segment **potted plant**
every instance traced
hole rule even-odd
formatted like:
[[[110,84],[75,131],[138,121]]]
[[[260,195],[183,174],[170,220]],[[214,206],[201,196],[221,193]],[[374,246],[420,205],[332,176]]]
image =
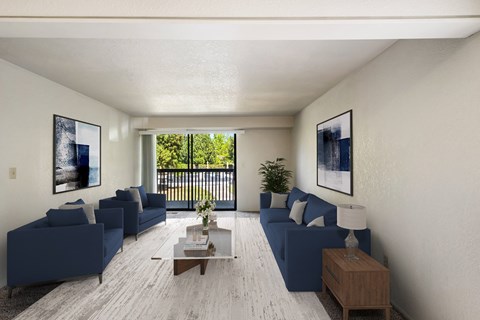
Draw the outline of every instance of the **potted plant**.
[[[286,169],[284,164],[285,158],[278,158],[274,161],[268,160],[260,166],[258,171],[262,178],[262,192],[270,192],[281,193],[288,192],[289,188],[289,181],[292,176],[292,171]]]

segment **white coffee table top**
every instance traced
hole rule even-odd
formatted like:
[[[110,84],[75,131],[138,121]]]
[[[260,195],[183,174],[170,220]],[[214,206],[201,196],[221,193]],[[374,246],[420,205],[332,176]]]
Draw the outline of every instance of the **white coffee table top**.
[[[210,246],[208,250],[183,250],[187,236],[193,237],[202,234],[203,227],[202,224],[198,224],[198,220],[193,220],[186,217],[185,224],[183,224],[173,232],[173,236],[169,237],[159,248],[151,259],[156,260],[177,260],[200,259],[231,259],[236,258],[235,253],[235,238],[236,212],[230,216],[226,216],[218,217],[214,223],[210,222],[208,233]]]

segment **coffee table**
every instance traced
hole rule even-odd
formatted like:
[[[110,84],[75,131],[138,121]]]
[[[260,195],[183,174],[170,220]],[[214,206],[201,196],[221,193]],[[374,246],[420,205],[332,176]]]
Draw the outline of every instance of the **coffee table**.
[[[164,242],[156,253],[152,256],[151,260],[173,260],[173,271],[174,275],[178,275],[200,264],[200,274],[204,276],[209,259],[234,259],[238,257],[235,254],[235,238],[236,212],[232,216],[224,217],[218,217],[216,221],[209,223],[209,228],[208,232],[210,244],[208,250],[184,250],[185,242],[188,236],[199,235],[203,233],[203,228],[202,224],[197,224],[189,225],[196,220],[186,218],[186,223],[181,225],[174,231],[173,235]]]

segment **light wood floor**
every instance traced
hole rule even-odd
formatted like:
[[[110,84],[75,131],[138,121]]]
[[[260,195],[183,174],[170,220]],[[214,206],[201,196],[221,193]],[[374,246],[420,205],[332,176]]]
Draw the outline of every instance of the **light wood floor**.
[[[238,259],[232,260],[211,260],[204,276],[200,276],[199,266],[178,276],[173,276],[173,261],[151,260],[152,256],[176,228],[199,222],[192,213],[181,212],[177,214],[169,214],[166,225],[162,223],[141,234],[137,243],[132,236],[125,239],[124,252],[116,255],[105,271],[103,284],[98,284],[98,278],[94,276],[64,283],[48,294],[18,316],[16,320],[53,319],[160,319],[164,320],[187,319],[195,320],[206,319],[232,319],[236,320],[259,319],[326,320],[330,319],[314,292],[290,293],[286,288],[258,219],[258,214],[239,213],[237,221],[236,244]],[[233,213],[220,213],[220,215],[228,215]]]

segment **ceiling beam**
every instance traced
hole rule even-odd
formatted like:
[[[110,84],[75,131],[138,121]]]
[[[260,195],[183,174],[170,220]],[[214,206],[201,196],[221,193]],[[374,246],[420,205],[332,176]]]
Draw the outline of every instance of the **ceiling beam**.
[[[147,39],[170,40],[365,40],[410,39],[464,38],[480,31],[480,16],[460,17],[376,18],[336,18],[268,19],[224,19],[150,18],[146,19],[130,18],[24,18],[0,17],[0,37],[13,38],[46,38],[111,39]]]
[[[141,130],[156,130],[161,129],[170,132],[173,130],[184,130],[187,128],[191,130],[198,130],[203,131],[207,130],[228,131],[237,130],[256,129],[260,128],[265,129],[291,129],[294,124],[294,116],[214,116],[192,117],[166,117],[138,117],[132,119],[133,128]]]

